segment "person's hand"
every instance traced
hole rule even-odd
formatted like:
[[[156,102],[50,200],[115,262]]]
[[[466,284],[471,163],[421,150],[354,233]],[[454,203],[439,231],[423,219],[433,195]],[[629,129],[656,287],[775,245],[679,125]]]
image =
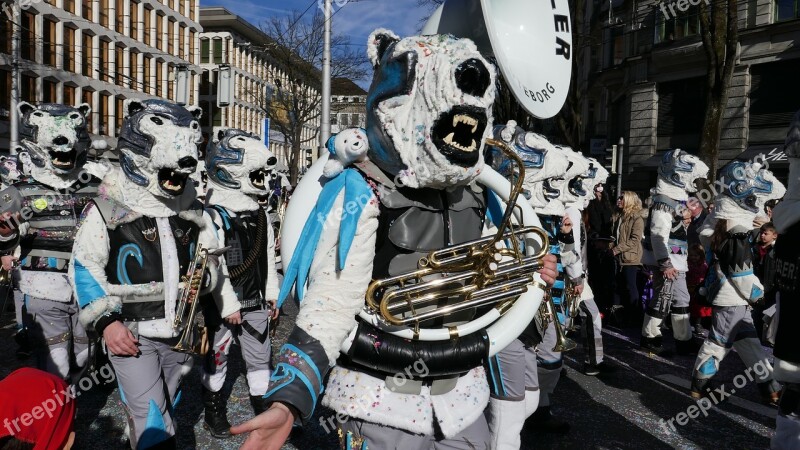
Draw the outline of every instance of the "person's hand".
[[[662,273],[664,277],[670,280],[676,280],[678,276],[678,270],[674,268],[672,268],[662,269]]]
[[[103,330],[103,337],[109,350],[116,356],[135,356],[139,354],[138,341],[127,327],[121,321],[114,321]]]
[[[242,323],[242,319],[240,311],[236,311],[236,312],[228,316],[224,319],[228,324],[233,325],[238,325]]]
[[[561,233],[566,234],[571,233],[573,226],[573,224],[570,218],[570,217],[565,215],[562,220],[560,229]]]
[[[557,260],[555,255],[551,254],[546,254],[542,260],[543,267],[537,271],[548,286],[552,286],[554,284],[558,274],[557,269]]]
[[[1,256],[0,259],[2,262],[2,269],[8,271],[12,270],[14,268],[14,264],[18,259],[16,256],[12,255]]]
[[[270,310],[270,318],[273,320],[277,320],[278,316],[279,316],[280,312],[276,305],[276,301],[274,300],[273,300],[268,301],[268,302]]]
[[[250,434],[245,442],[240,448],[240,450],[278,450],[283,446],[291,431],[296,416],[296,412],[283,403],[276,402],[271,405],[269,409],[252,419],[242,424],[233,426],[230,430],[231,434],[236,435],[250,432]]]
[[[576,295],[581,296],[584,290],[584,284],[582,283],[578,284],[575,284],[574,287],[574,291]]]

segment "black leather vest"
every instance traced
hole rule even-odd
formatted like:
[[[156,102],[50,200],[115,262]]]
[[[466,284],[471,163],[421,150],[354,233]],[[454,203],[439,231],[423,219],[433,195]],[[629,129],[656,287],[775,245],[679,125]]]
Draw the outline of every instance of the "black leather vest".
[[[155,218],[143,216],[130,222],[120,224],[114,229],[108,229],[110,251],[106,272],[108,283],[116,285],[137,285],[163,281],[162,254],[161,243]],[[169,222],[176,246],[179,263],[179,273],[182,278],[185,274],[192,260],[198,239],[200,227],[194,222],[177,216],[171,216]],[[138,321],[165,318],[164,303],[164,295],[161,293],[153,297],[141,298],[130,296],[123,298],[122,316],[125,321]],[[203,208],[200,203],[196,202],[192,209]]]
[[[256,251],[258,214],[264,214],[264,211],[248,211],[237,213],[236,217],[232,217],[223,206],[216,205],[212,207],[219,213],[223,220],[223,231],[225,235],[226,246],[230,247],[225,256],[230,274],[243,263],[250,253]],[[244,310],[251,308],[257,308],[265,305],[265,289],[267,278],[268,255],[267,250],[267,229],[262,231],[261,253],[252,268],[238,277],[231,276],[231,283]]]
[[[797,222],[781,235],[775,247],[776,268],[775,273],[775,284],[780,293],[780,307],[779,322],[774,351],[776,357],[794,364],[800,364],[800,328],[797,323],[797,319],[800,315],[800,222]]]
[[[66,272],[71,253],[79,216],[88,202],[96,195],[99,180],[92,178],[86,183],[77,182],[68,188],[58,190],[37,181],[29,176],[15,184],[23,197],[23,211],[29,211],[29,228],[27,234],[21,240],[21,266],[25,270],[56,272]]]

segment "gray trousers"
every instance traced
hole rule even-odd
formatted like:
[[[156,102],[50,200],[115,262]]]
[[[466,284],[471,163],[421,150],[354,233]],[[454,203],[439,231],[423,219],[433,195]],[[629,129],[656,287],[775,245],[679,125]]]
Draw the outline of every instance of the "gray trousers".
[[[563,361],[561,352],[552,351],[557,341],[557,337],[554,324],[553,322],[549,322],[545,330],[542,342],[536,346],[536,367],[537,375],[540,391],[539,406],[550,406],[550,396],[554,391],[560,377]],[[531,374],[528,379],[533,379]]]
[[[364,449],[375,450],[491,450],[489,432],[485,417],[481,415],[475,422],[450,439],[414,434],[407,431],[350,418],[338,425],[341,449],[346,450],[360,450]]]
[[[581,328],[581,333],[584,339],[584,347],[586,354],[586,361],[592,364],[600,364],[603,360],[602,320],[597,306],[594,299],[586,299],[581,302],[579,306],[580,310],[580,316],[583,320],[583,324]]]
[[[64,379],[68,378],[73,360],[76,367],[83,367],[88,359],[89,347],[89,341],[85,330],[78,320],[79,307],[74,299],[67,303],[24,295],[24,309],[27,313],[29,319],[23,321],[31,328],[29,334],[36,358],[37,366],[41,369],[59,376]]]
[[[178,387],[183,376],[191,370],[192,360],[189,355],[177,352],[171,349],[178,339],[155,339],[139,336],[134,332],[139,342],[140,355],[135,357],[108,355],[116,374],[120,390],[120,396],[128,416],[130,444],[133,449],[145,449],[168,439],[176,434],[176,426],[174,418],[174,410],[179,400]]]
[[[720,364],[731,348],[735,347],[738,354],[747,367],[757,369],[753,371],[757,382],[762,383],[772,381],[772,367],[769,363],[754,326],[751,311],[751,306],[714,306],[712,312],[712,326],[707,338],[700,350],[694,366],[693,377],[699,379],[708,379],[717,373]]]
[[[657,267],[652,267],[654,274],[654,288],[655,294],[648,304],[642,328],[642,335],[647,338],[652,338],[661,336],[660,326],[667,314],[671,315],[674,338],[679,341],[686,341],[691,340],[692,336],[689,314],[690,297],[686,281],[686,272],[679,272],[675,280],[666,279]]]
[[[202,382],[205,388],[213,392],[218,392],[223,386],[227,372],[227,365],[230,346],[234,339],[238,340],[246,367],[249,390],[251,396],[262,396],[266,393],[269,382],[271,353],[269,334],[269,322],[270,310],[266,308],[242,312],[242,325],[233,326],[222,320],[214,330],[208,330],[214,336],[208,338],[213,341],[213,346],[206,356],[202,378]]]

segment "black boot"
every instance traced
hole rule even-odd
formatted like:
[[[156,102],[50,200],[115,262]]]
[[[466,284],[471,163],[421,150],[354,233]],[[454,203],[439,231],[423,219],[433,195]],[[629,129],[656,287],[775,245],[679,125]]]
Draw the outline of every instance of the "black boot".
[[[646,337],[642,335],[640,343],[640,347],[653,353],[658,354],[663,353],[662,336],[658,336],[651,338]]]
[[[696,355],[700,349],[700,345],[696,341],[692,339],[686,341],[682,341],[675,339],[675,345],[676,353],[679,355]]]
[[[541,406],[525,421],[525,428],[535,431],[548,433],[563,434],[567,434],[570,430],[570,424],[555,417],[551,414],[550,406]]]
[[[227,412],[226,401],[221,392],[212,392],[203,387],[203,401],[205,409],[205,417],[203,426],[214,438],[227,438],[231,436],[229,431],[231,426],[226,416]]]
[[[153,446],[147,447],[147,450],[173,450],[177,449],[176,438],[173,436],[164,441],[161,442]]]
[[[696,399],[707,398],[711,392],[712,392],[716,389],[716,385],[711,383],[711,378],[699,378],[693,377],[691,385],[691,389],[690,394],[692,398]]]
[[[261,395],[255,396],[250,395],[250,399],[251,405],[253,408],[255,415],[258,415],[267,410],[267,403],[265,399]]]
[[[20,328],[14,335],[15,342],[17,343],[18,347],[16,354],[17,359],[22,360],[26,359],[31,356],[31,352],[32,352],[27,328]]]
[[[767,404],[771,406],[778,406],[780,399],[780,385],[776,382],[771,380],[763,383],[758,383],[758,387],[763,401]]]

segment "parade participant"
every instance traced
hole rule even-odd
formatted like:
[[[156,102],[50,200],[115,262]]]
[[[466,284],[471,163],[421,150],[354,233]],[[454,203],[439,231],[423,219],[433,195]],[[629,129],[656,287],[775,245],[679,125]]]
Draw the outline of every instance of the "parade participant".
[[[231,430],[235,433],[251,432],[243,449],[278,449],[284,442],[296,417],[307,420],[314,410],[326,379],[322,404],[336,411],[341,448],[393,449],[474,448],[488,449],[489,434],[483,412],[490,395],[481,361],[460,345],[477,338],[470,333],[457,341],[405,341],[363,320],[357,321],[370,281],[417,269],[420,258],[432,250],[478,238],[482,230],[485,208],[484,191],[472,183],[483,169],[483,139],[491,134],[491,111],[495,93],[495,71],[469,40],[445,36],[419,36],[401,39],[388,30],[376,30],[368,40],[368,53],[376,72],[367,99],[368,160],[326,182],[288,266],[281,296],[296,282],[298,298],[302,300],[295,328],[280,353],[266,398],[272,404],[267,412]],[[396,363],[407,345],[414,345],[422,358],[405,368],[402,383],[398,382]],[[550,261],[543,273],[549,279],[554,268]],[[340,355],[342,344],[350,342],[350,352]]]
[[[709,296],[713,305],[711,330],[699,352],[694,367],[691,394],[695,399],[707,395],[709,381],[716,373],[722,360],[733,346],[747,368],[763,363],[769,370],[756,372],[759,389],[766,402],[775,403],[778,399],[780,387],[772,378],[772,370],[753,324],[752,306],[763,299],[764,291],[763,286],[753,272],[753,253],[751,248],[750,235],[752,220],[767,200],[782,197],[786,190],[771,172],[757,165],[735,160],[722,169],[720,180],[724,187],[715,202],[715,210],[701,229],[700,238],[703,245],[710,248],[715,257],[714,270],[717,280],[710,288]]]
[[[579,317],[582,322],[581,331],[584,341],[585,356],[583,370],[584,374],[593,376],[616,369],[604,360],[602,333],[602,318],[594,298],[594,294],[589,284],[584,282],[579,305]],[[581,195],[567,205],[566,212],[573,224],[573,237],[585,275],[584,279],[588,279],[588,267],[586,229],[581,219],[582,211],[587,207],[593,196],[594,187],[599,184],[605,184],[609,174],[607,170],[594,158],[588,158],[590,167],[588,171],[572,183]],[[574,313],[567,311],[568,315]]]
[[[202,140],[198,120],[202,111],[197,107],[183,107],[166,101],[127,99],[124,104],[125,115],[119,139],[120,168],[114,168],[104,177],[96,198],[84,209],[72,252],[73,260],[70,271],[84,326],[93,327],[102,337],[119,384],[121,398],[128,416],[130,446],[134,449],[170,449],[176,446],[174,411],[179,398],[178,387],[183,376],[189,372],[192,361],[189,355],[174,348],[185,325],[186,316],[179,317],[175,326],[177,303],[182,294],[196,295],[196,287],[187,283],[190,267],[201,246],[213,255],[219,247],[211,218],[196,199],[194,187],[188,177],[196,168],[198,155],[197,146]],[[239,303],[227,277],[226,267],[209,255],[201,286],[204,290],[215,289],[221,294],[215,297],[220,315],[230,323],[240,322]]]
[[[797,321],[800,316],[800,308],[797,301],[800,296],[800,111],[794,115],[785,143],[784,152],[789,159],[790,168],[788,189],[784,200],[775,207],[772,216],[773,223],[781,236],[780,241],[775,250],[776,277],[774,281],[778,291],[778,303],[779,307],[778,326],[774,351],[774,378],[785,385],[780,399],[779,414],[776,420],[776,430],[771,442],[771,449],[776,450],[787,450],[800,448],[800,345],[800,329],[797,325]]]
[[[654,284],[655,294],[648,304],[642,327],[641,347],[659,354],[663,351],[662,338],[660,326],[665,317],[670,313],[676,349],[679,354],[691,354],[697,350],[692,341],[692,333],[689,316],[690,297],[686,283],[687,261],[687,238],[682,216],[689,193],[697,192],[695,182],[706,177],[709,169],[699,158],[676,148],[664,154],[658,170],[658,178],[651,207],[645,228],[643,263],[651,267],[654,274]]]
[[[86,364],[89,352],[89,342],[84,328],[78,321],[78,305],[73,297],[68,275],[73,239],[81,210],[96,195],[99,178],[105,170],[100,164],[86,162],[91,143],[86,122],[91,109],[86,103],[75,107],[57,104],[43,104],[36,106],[22,101],[18,107],[20,118],[21,147],[17,152],[25,174],[15,184],[24,198],[23,205],[29,220],[21,225],[19,289],[23,296],[31,341],[38,367],[66,379]]]
[[[14,289],[14,285],[18,286],[19,274],[17,264],[21,251],[18,246],[19,235],[16,228],[9,227],[9,236],[12,238],[5,242],[0,236],[0,243],[5,243],[7,248],[0,257],[3,271],[8,271],[12,281],[10,285],[0,288],[0,298],[5,299],[14,296],[16,328],[14,338],[18,348],[16,352],[18,359],[25,359],[31,355],[31,346],[27,327],[23,317],[25,313],[24,309],[24,295]],[[22,174],[19,169],[19,163],[16,156],[0,156],[0,190],[11,186],[21,178]]]
[[[532,322],[523,337],[514,341],[490,360],[487,369],[491,394],[487,417],[491,434],[491,448],[498,450],[518,450],[520,446],[520,435],[525,419],[535,412],[539,404],[539,388],[535,347],[541,340],[540,334],[536,329],[536,324]],[[544,206],[549,200],[543,188],[543,182],[551,178],[557,178],[565,174],[569,163],[568,159],[541,135],[523,130],[515,121],[509,121],[506,126],[495,126],[494,136],[510,145],[525,164],[524,186],[532,204]],[[487,163],[509,180],[516,175],[510,160],[495,148],[490,148],[487,154]],[[494,211],[490,201],[489,212],[493,219],[501,215],[500,211]]]
[[[575,202],[582,193],[582,189],[575,179],[585,174],[589,169],[589,162],[580,154],[567,147],[556,147],[557,151],[566,157],[569,166],[562,175],[542,181],[541,187],[550,199],[543,205],[532,198],[531,203],[550,239],[551,253],[556,256],[558,263],[558,277],[549,294],[552,298],[557,310],[556,317],[545,325],[544,333],[535,348],[537,377],[539,385],[539,406],[526,422],[525,426],[538,431],[560,433],[567,433],[570,427],[568,423],[557,418],[552,413],[550,398],[560,378],[563,366],[562,353],[556,349],[557,339],[555,319],[564,327],[563,302],[567,294],[565,290],[567,277],[571,281],[577,295],[582,295],[584,278],[583,267],[573,233],[574,224],[567,214],[564,201]]]
[[[225,258],[233,287],[241,305],[242,324],[234,326],[223,321],[213,302],[205,302],[204,315],[209,332],[209,340],[213,344],[204,361],[202,378],[205,413],[204,426],[215,438],[230,437],[227,415],[227,400],[221,392],[227,373],[228,354],[234,338],[238,341],[246,366],[251,405],[256,415],[266,410],[263,396],[266,392],[271,372],[270,321],[277,318],[278,279],[275,267],[275,244],[273,230],[258,199],[267,196],[268,170],[274,167],[277,160],[258,137],[238,129],[227,129],[216,132],[208,146],[205,154],[209,177],[206,206],[219,232],[220,245],[228,248]]]

